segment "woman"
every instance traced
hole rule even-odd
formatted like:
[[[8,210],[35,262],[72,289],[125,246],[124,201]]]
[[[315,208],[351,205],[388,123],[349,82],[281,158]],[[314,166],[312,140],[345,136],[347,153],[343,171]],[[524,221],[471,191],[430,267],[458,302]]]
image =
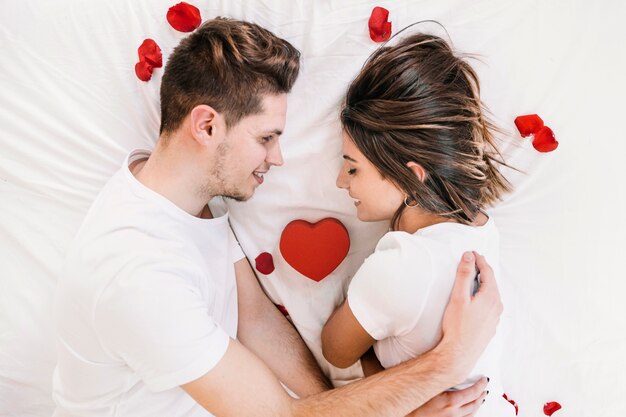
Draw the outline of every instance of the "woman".
[[[454,272],[461,254],[469,249],[479,251],[495,268],[498,277],[499,247],[498,230],[483,209],[500,199],[511,186],[495,167],[502,163],[492,132],[493,128],[484,116],[479,96],[479,83],[476,74],[468,64],[456,56],[444,40],[433,35],[416,34],[391,47],[380,48],[368,60],[349,88],[342,114],[344,163],[337,180],[338,187],[346,189],[355,202],[358,218],[363,221],[390,221],[390,231],[379,242],[375,251],[358,270],[350,284],[345,302],[330,317],[322,332],[323,353],[329,362],[339,367],[351,366],[372,347],[383,368],[394,366],[433,348],[441,338],[441,321],[452,289]],[[513,408],[503,399],[499,371],[500,348],[497,334],[475,367],[474,374],[462,385],[450,389],[463,389],[483,376],[490,377],[489,394],[477,415],[488,416],[513,416]],[[365,374],[376,372],[369,367],[363,361]]]

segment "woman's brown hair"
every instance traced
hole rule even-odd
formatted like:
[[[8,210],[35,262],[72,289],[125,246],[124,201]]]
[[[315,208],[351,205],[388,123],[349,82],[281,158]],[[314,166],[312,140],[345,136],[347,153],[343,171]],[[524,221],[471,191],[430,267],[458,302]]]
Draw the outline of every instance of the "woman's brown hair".
[[[396,184],[407,196],[408,202],[415,203],[428,212],[453,219],[461,223],[470,224],[484,207],[500,199],[505,192],[510,191],[511,185],[497,169],[496,164],[504,164],[493,135],[494,126],[486,119],[480,99],[479,81],[475,72],[466,62],[455,56],[449,45],[440,37],[420,33],[407,37],[396,45],[382,47],[373,53],[349,88],[341,115],[342,126],[350,138],[370,162],[378,169],[382,176]],[[427,173],[423,183],[406,164],[412,161],[420,164]],[[399,207],[392,220],[392,228],[396,228],[405,205]]]

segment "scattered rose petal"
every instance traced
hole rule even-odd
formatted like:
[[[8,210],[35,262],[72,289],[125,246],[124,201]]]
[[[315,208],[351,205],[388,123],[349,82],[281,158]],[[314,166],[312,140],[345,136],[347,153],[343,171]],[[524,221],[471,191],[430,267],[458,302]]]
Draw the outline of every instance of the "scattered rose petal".
[[[561,409],[561,405],[557,402],[549,402],[544,404],[543,410],[545,415],[550,416],[555,412]]]
[[[543,126],[534,136],[532,144],[535,149],[540,152],[549,152],[553,151],[557,148],[559,143],[556,141],[555,136],[552,130],[547,126]]]
[[[513,400],[508,398],[506,394],[503,394],[503,398],[513,405],[515,409],[515,415],[518,415],[518,411],[519,411],[517,403]]]
[[[285,307],[279,304],[275,304],[275,305],[284,316],[289,316],[289,314]]]
[[[275,269],[273,261],[273,258],[271,254],[267,252],[260,253],[255,259],[255,266],[257,271],[265,275],[271,274]]]
[[[168,11],[166,16],[167,20],[173,28],[181,32],[191,32],[199,26],[201,22],[200,12],[198,8],[185,2],[181,2],[171,7]]]
[[[139,62],[144,61],[151,65],[154,68],[158,68],[162,67],[162,54],[160,48],[154,40],[148,38],[144,40],[138,50]]]
[[[532,114],[530,115],[525,115],[516,117],[514,121],[515,124],[522,137],[526,137],[537,133],[544,125],[543,120],[536,114]]]
[[[368,22],[369,31],[371,39],[376,42],[383,42],[389,39],[391,35],[392,27],[392,23],[388,21],[389,12],[387,9],[380,7],[374,7]]]
[[[136,75],[140,80],[145,81],[149,81],[151,78],[153,71],[153,66],[148,63],[149,62],[143,61],[141,61],[135,64],[135,71]]]

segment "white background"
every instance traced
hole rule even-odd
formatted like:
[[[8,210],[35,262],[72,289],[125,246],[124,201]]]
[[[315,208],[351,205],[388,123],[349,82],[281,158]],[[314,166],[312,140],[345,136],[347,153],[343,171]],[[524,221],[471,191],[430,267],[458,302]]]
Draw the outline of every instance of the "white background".
[[[275,252],[283,225],[296,218],[314,221],[331,215],[345,222],[353,241],[347,260],[317,288],[285,271],[265,284],[275,300],[284,303],[319,358],[317,329],[341,297],[341,289],[385,227],[363,225],[353,218],[352,201],[333,185],[340,163],[338,109],[345,87],[377,45],[367,37],[367,20],[374,4],[389,8],[394,31],[418,20],[435,19],[445,25],[457,50],[478,54],[481,61],[470,61],[481,77],[483,97],[495,120],[510,133],[502,137],[507,161],[525,173],[506,172],[517,188],[492,213],[502,234],[502,291],[506,302],[507,348],[504,367],[506,391],[520,406],[520,416],[541,416],[544,401],[559,401],[564,408],[554,416],[618,417],[626,415],[625,385],[621,378],[626,372],[625,235],[625,121],[626,7],[622,1],[441,1],[236,1],[189,1],[200,9],[204,20],[220,14],[255,21],[291,41],[303,54],[303,69],[290,99],[287,128],[282,140],[286,165],[271,172],[253,200],[244,204],[231,204],[233,227],[250,259],[264,251]],[[156,40],[166,56],[184,35],[169,27],[164,16],[174,1],[89,1],[73,0],[8,2],[0,1],[0,391],[0,416],[49,416],[52,410],[50,378],[54,363],[51,299],[65,250],[97,192],[132,148],[152,148],[159,131],[158,91],[162,68],[148,84],[135,79],[136,49],[147,36]],[[516,133],[512,120],[519,114],[538,113],[554,131],[561,146],[551,154],[540,154]],[[323,365],[337,380],[347,377]]]

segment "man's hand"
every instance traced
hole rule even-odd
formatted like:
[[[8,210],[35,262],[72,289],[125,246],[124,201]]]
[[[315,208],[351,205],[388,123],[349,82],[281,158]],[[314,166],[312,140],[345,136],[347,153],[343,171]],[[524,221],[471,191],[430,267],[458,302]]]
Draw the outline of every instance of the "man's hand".
[[[487,385],[487,378],[483,378],[473,385],[465,389],[457,391],[446,391],[436,396],[419,408],[406,417],[473,417],[484,402],[487,392],[485,389]]]
[[[450,360],[454,367],[457,383],[463,382],[495,333],[496,327],[503,309],[493,271],[482,256],[476,253],[465,252],[457,270],[457,275],[449,303],[443,318],[443,339],[438,347]],[[480,273],[480,286],[478,291],[473,297],[471,292],[476,274],[476,267]]]

